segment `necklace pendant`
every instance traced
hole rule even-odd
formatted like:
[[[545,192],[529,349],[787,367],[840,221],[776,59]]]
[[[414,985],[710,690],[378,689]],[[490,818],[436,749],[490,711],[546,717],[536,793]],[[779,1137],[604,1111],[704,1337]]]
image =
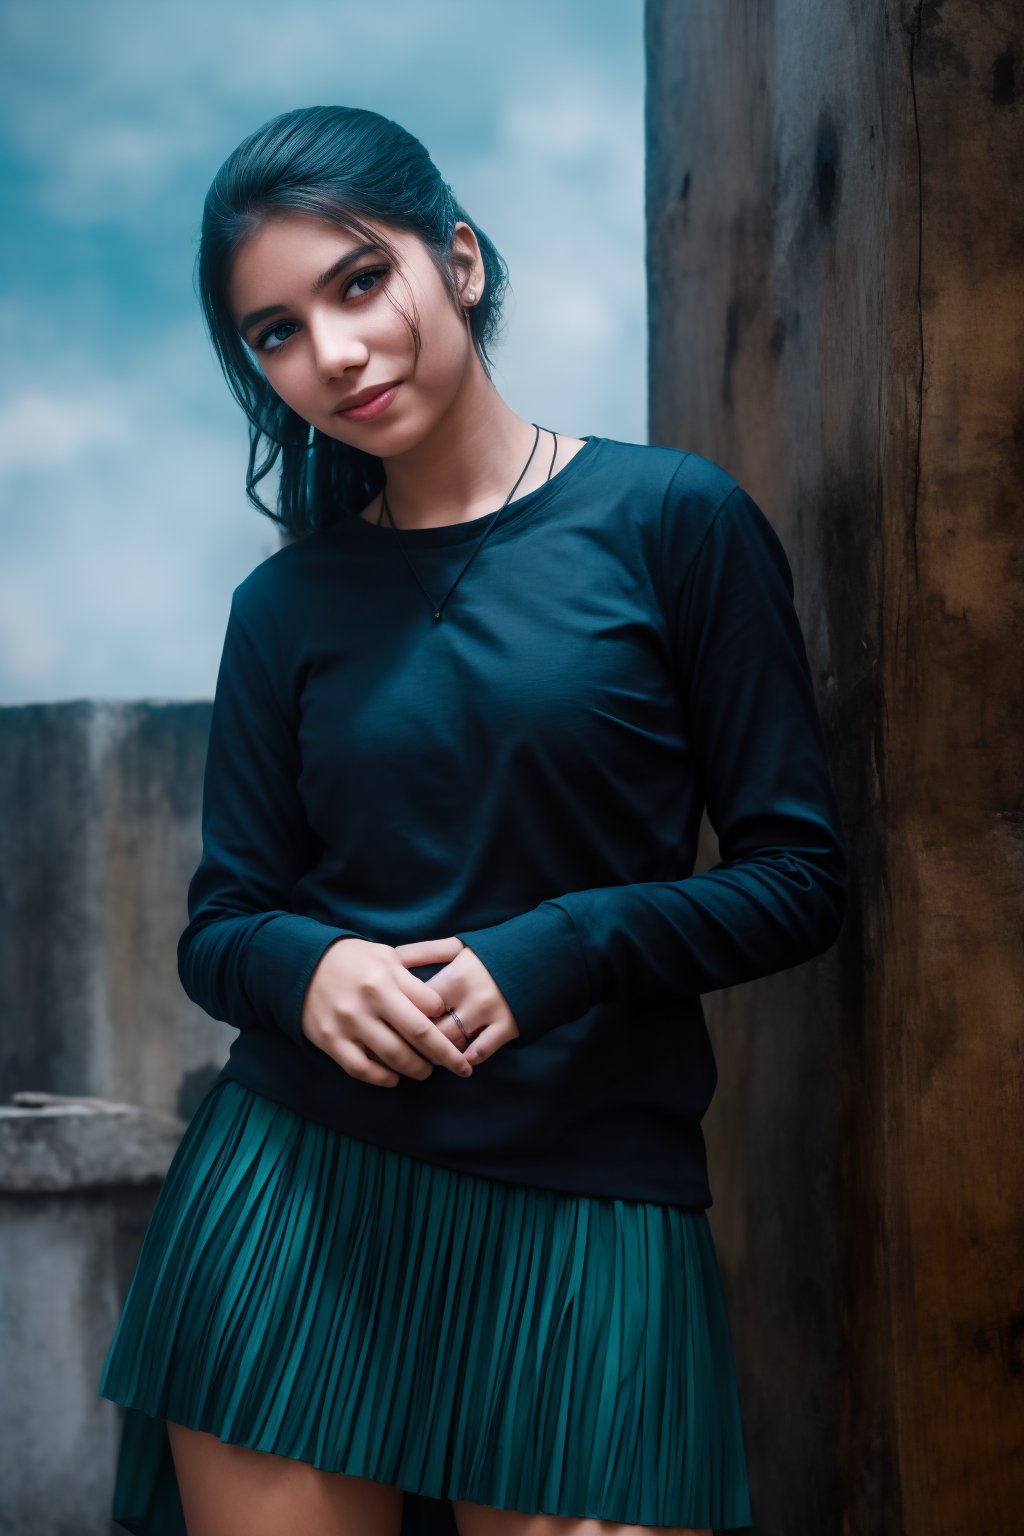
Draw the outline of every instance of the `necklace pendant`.
[[[436,610],[433,615],[433,619],[436,621],[440,620],[442,616],[440,611]]]

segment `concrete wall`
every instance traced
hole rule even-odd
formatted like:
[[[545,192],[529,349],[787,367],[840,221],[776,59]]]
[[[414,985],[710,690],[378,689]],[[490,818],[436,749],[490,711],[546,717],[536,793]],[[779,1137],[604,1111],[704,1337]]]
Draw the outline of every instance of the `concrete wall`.
[[[110,1503],[122,1415],[121,1407],[98,1396],[97,1386],[156,1194],[185,1126],[178,1119],[103,1101],[29,1103],[0,1105],[0,1326],[0,1536],[103,1536],[111,1530]]]
[[[200,854],[201,789],[212,702],[84,700],[0,708],[0,865],[6,872],[0,892],[0,1103],[21,1088],[116,1099],[188,1119],[225,1059],[235,1031],[205,1015],[186,998],[176,974],[176,940],[188,920],[184,896]]]
[[[212,702],[89,701],[0,708],[0,1138],[0,1536],[105,1536],[112,1528],[109,1513],[123,1410],[97,1393],[102,1363],[114,1332],[156,1193],[187,1121],[226,1057],[234,1030],[210,1018],[185,998],[176,973],[176,941],[187,920],[185,894],[200,853],[201,790]],[[86,1096],[81,1103],[47,1102],[47,1095]]]
[[[650,0],[646,8],[650,440],[699,450],[726,466],[762,504],[788,550],[853,862],[849,918],[837,949],[799,970],[707,999],[721,1077],[707,1127],[716,1206],[711,1214],[732,1309],[759,1532],[1010,1536],[1024,1509],[1024,1188],[1022,1150],[1022,776],[1020,508],[1024,499],[1024,204],[1021,108],[1024,14],[1012,4],[819,4],[809,0]]]

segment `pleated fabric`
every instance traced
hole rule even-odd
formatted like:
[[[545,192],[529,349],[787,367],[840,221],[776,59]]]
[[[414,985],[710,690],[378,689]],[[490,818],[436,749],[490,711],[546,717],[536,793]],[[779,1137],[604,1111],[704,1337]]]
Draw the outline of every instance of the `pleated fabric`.
[[[449,1169],[348,1137],[226,1079],[210,1088],[186,1128],[157,1197],[122,1312],[102,1370],[98,1394],[125,1406],[111,1517],[135,1536],[186,1536],[164,1419],[168,1418],[232,1442],[391,1484],[431,1499],[466,1499],[500,1508],[650,1525],[749,1532],[751,1519],[742,1427],[726,1308],[706,1210],[527,1188]]]

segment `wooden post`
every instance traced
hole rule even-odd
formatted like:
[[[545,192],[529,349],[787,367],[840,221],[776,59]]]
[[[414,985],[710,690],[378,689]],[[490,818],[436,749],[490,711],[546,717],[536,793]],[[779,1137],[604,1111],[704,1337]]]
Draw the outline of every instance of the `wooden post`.
[[[808,966],[706,999],[721,1075],[708,1130],[715,1233],[732,1312],[758,1536],[1011,1536],[1024,1528],[1024,705],[1024,130],[1024,12],[1010,3],[824,5],[806,0],[647,0],[646,17],[651,441],[698,450],[729,468],[771,517],[789,553],[852,858],[850,912],[838,947]]]

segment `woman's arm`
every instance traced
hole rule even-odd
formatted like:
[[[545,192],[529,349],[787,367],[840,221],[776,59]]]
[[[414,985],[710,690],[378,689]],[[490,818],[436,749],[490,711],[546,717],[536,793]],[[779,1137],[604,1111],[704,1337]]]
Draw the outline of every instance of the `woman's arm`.
[[[187,892],[189,921],[176,946],[178,973],[185,993],[211,1016],[239,1028],[276,1028],[301,1041],[301,1014],[307,986],[325,950],[340,937],[366,937],[348,929],[330,926],[290,910],[291,890],[309,865],[310,834],[297,786],[299,771],[297,723],[275,690],[264,658],[242,615],[240,588],[234,589],[215,691],[204,777],[202,816],[203,853]]]
[[[666,496],[661,581],[688,736],[721,857],[712,869],[689,877],[577,890],[545,901],[531,911],[458,937],[481,958],[510,1007],[525,1042],[605,1001],[658,1002],[719,989],[795,966],[829,948],[838,935],[847,905],[845,848],[786,553],[768,518],[742,487],[735,486],[712,513],[693,551],[694,499],[670,490]]]

